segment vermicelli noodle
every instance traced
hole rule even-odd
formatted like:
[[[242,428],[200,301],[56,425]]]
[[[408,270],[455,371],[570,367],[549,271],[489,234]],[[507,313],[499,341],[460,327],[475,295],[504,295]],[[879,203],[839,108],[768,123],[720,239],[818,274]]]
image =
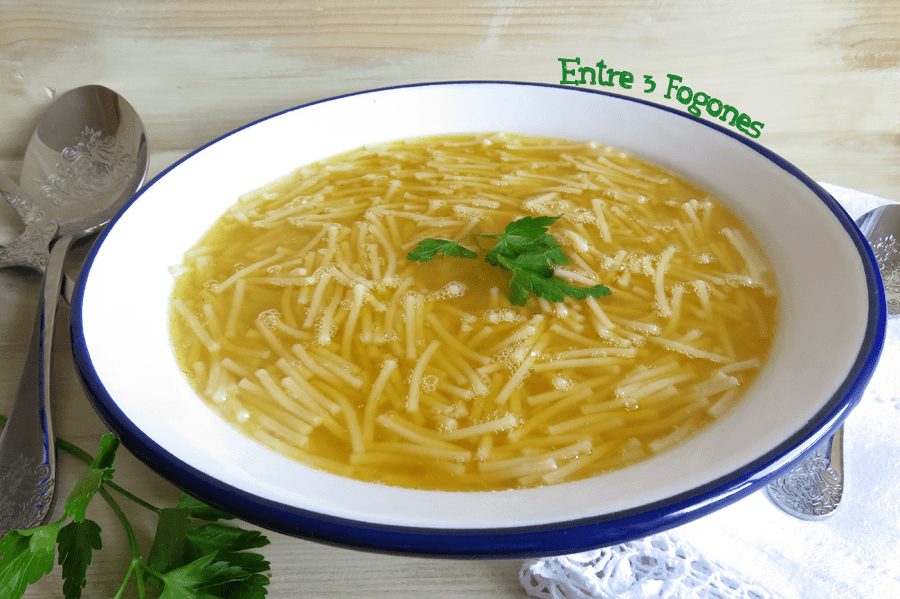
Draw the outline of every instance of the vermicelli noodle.
[[[176,357],[195,390],[228,421],[265,445],[312,466],[362,480],[414,488],[465,491],[528,487],[576,480],[628,465],[679,444],[727,412],[756,377],[774,341],[778,306],[777,281],[752,232],[717,199],[679,177],[618,150],[593,144],[499,133],[434,137],[376,144],[306,166],[258,190],[243,195],[174,269],[171,328]],[[522,307],[508,301],[510,273],[479,260],[442,257],[421,264],[405,255],[425,238],[455,240],[475,250],[472,234],[501,234],[508,223],[526,216],[562,216],[548,230],[568,255],[569,265],[557,267],[555,275],[576,286],[606,285],[613,292],[604,297],[554,302],[534,296]]]

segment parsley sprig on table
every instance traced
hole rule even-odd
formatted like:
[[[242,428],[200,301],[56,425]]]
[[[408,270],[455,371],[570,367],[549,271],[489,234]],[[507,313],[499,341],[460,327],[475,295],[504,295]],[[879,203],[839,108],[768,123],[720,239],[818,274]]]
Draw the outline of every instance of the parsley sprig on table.
[[[103,497],[121,522],[128,538],[132,556],[129,567],[114,599],[121,598],[133,576],[140,599],[153,596],[162,599],[262,599],[267,593],[269,563],[260,554],[250,551],[270,544],[262,533],[221,523],[234,517],[184,494],[176,507],[156,508],[111,482],[114,472],[112,466],[119,440],[110,434],[102,437],[96,458],[64,440],[56,440],[59,447],[89,464],[89,468],[75,486],[65,504],[63,516],[57,521],[27,530],[12,530],[0,540],[0,598],[17,599],[23,595],[27,587],[52,570],[57,546],[59,563],[62,567],[64,599],[79,599],[86,584],[87,571],[95,550],[102,549],[100,525],[86,517],[86,508],[97,493]],[[146,559],[142,557],[131,525],[112,493],[111,489],[159,515],[156,534]]]
[[[531,294],[555,302],[563,301],[567,296],[580,300],[590,296],[595,298],[611,294],[611,290],[602,284],[589,287],[576,286],[555,275],[554,266],[565,266],[570,262],[559,244],[548,232],[549,227],[561,217],[546,216],[535,217],[527,216],[506,225],[504,234],[476,234],[471,237],[475,245],[486,253],[485,259],[491,266],[498,266],[511,272],[509,300],[515,305],[525,305]],[[477,259],[478,253],[456,241],[429,238],[421,241],[407,256],[408,260],[426,263],[438,256]],[[488,251],[478,243],[478,238],[493,239],[497,243]]]

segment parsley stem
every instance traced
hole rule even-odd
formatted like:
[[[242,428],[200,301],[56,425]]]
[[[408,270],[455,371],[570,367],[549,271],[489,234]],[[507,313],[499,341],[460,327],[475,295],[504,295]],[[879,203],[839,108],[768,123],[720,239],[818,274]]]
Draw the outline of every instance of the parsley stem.
[[[119,519],[126,533],[131,550],[132,558],[128,573],[123,581],[122,585],[114,597],[114,599],[121,597],[128,583],[131,573],[134,572],[136,565],[141,562],[140,551],[133,529],[122,509],[107,489],[101,486],[98,491]],[[138,593],[139,597],[144,597],[145,593],[143,585],[143,579],[140,572],[135,572],[135,577],[138,588]]]
[[[140,564],[139,560],[132,559],[123,581],[118,590],[112,599],[120,599],[125,591],[132,574],[136,574],[136,580],[139,581],[141,580],[139,573],[137,571]],[[141,599],[145,599],[145,593],[143,589],[142,581],[137,583],[139,588],[138,595]]]
[[[121,495],[129,499],[133,502],[149,510],[158,515],[161,511],[161,509],[147,502],[111,481],[106,481],[104,484],[116,491]]]
[[[56,440],[56,445],[71,455],[84,462],[89,465],[93,462],[94,457],[84,450],[77,446],[57,437]]]

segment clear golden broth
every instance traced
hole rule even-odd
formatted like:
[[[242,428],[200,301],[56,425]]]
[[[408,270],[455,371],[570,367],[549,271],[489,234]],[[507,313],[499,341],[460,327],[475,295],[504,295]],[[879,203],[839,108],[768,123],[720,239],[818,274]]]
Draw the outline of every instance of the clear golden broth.
[[[171,330],[176,356],[194,388],[226,419],[260,442],[317,468],[358,479],[413,488],[464,491],[529,487],[580,479],[627,465],[678,444],[729,410],[758,373],[773,343],[779,300],[773,272],[751,232],[719,200],[673,174],[617,150],[592,144],[505,134],[418,138],[363,148],[307,166],[239,199],[174,269]],[[472,232],[501,233],[508,222],[527,215],[564,215],[549,230],[569,255],[570,265],[556,273],[583,287],[603,283],[613,290],[606,298],[553,303],[533,298],[521,308],[507,301],[509,274],[480,260],[441,258],[421,265],[405,256],[424,237],[460,240]]]

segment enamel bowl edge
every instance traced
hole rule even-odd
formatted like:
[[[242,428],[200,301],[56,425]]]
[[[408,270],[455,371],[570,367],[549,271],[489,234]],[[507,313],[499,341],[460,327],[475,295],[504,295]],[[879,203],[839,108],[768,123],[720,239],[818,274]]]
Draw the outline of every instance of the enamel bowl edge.
[[[279,532],[336,545],[389,553],[449,557],[525,557],[570,553],[636,539],[693,520],[749,494],[794,463],[840,425],[859,400],[878,359],[884,341],[885,311],[882,284],[871,251],[849,217],[828,193],[793,166],[735,130],[661,105],[598,91],[548,85],[505,82],[452,82],[387,88],[328,99],[282,112],[237,130],[190,154],[150,182],[103,232],[88,257],[73,298],[72,339],[78,374],[98,414],[129,450],[179,487],[248,521]],[[358,482],[316,471],[271,452],[223,423],[192,391],[174,361],[168,335],[169,269],[241,193],[265,184],[303,164],[372,142],[434,134],[501,131],[598,141],[661,164],[720,196],[754,231],[773,261],[782,293],[782,312],[773,356],[738,408],[688,442],[635,466],[583,481],[535,489],[484,493],[449,493],[406,490]]]

